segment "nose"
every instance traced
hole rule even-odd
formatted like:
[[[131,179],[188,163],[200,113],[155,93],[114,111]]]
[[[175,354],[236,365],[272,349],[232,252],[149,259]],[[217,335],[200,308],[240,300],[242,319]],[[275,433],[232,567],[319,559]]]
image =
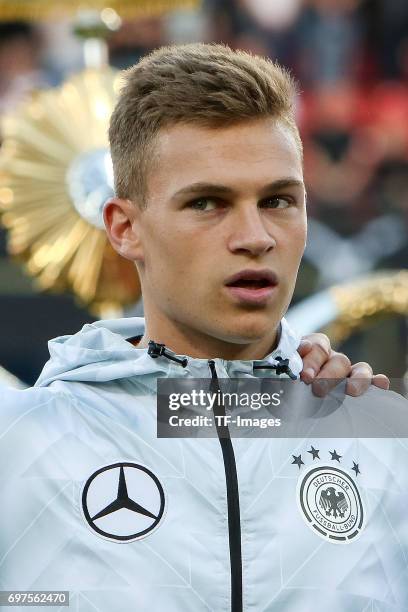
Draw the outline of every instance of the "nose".
[[[276,241],[273,235],[273,230],[270,225],[266,226],[260,210],[257,206],[246,206],[234,215],[232,230],[229,237],[228,246],[231,252],[238,253],[240,252],[256,256],[266,253],[276,246]]]

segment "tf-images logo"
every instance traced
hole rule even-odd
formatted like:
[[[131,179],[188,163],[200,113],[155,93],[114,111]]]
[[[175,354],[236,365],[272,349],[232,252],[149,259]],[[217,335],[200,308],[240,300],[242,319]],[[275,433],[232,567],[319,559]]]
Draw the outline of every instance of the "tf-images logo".
[[[319,465],[313,465],[300,474],[297,486],[297,500],[301,514],[308,526],[320,536],[326,540],[337,543],[348,543],[355,540],[360,534],[364,527],[365,514],[361,497],[356,481],[357,476],[360,472],[359,466],[354,461],[352,470],[356,473],[354,478],[346,470],[329,463],[320,463],[319,451],[311,447],[311,453],[314,460],[319,458]],[[340,463],[341,456],[335,450],[330,452],[332,460]],[[301,459],[301,455],[297,456],[293,455],[295,464],[300,468],[304,463]]]
[[[86,481],[83,487],[81,499],[83,515],[89,527],[96,533],[103,538],[118,542],[130,542],[143,538],[157,528],[163,518],[166,503],[163,487],[156,475],[146,467],[140,464],[126,461],[104,466],[95,471]]]

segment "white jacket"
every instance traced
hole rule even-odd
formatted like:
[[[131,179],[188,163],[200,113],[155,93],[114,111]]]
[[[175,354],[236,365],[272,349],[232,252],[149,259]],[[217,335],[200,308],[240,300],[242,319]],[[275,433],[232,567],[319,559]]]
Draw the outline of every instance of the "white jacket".
[[[283,320],[278,348],[261,362],[195,359],[187,356],[186,367],[163,356],[153,359],[146,349],[137,349],[126,339],[143,334],[144,319],[132,318],[88,324],[77,334],[49,341],[50,358],[34,388],[26,390],[2,390],[0,420],[0,590],[69,590],[73,611],[131,612],[262,612],[347,612],[408,610],[408,447],[406,441],[388,439],[304,438],[158,439],[156,435],[156,382],[158,377],[234,378],[275,376],[273,369],[254,370],[254,365],[282,365],[276,358],[288,359],[289,370],[298,376],[302,363],[297,353],[298,339]],[[406,411],[406,401],[396,394],[371,388],[362,398],[349,398],[350,406],[369,405],[381,398],[384,410]]]

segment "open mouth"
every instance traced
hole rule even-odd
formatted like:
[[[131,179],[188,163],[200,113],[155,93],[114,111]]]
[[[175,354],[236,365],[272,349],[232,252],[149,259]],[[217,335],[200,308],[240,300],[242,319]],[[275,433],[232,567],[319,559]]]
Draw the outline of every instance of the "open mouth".
[[[267,279],[252,279],[254,280],[249,279],[245,280],[246,279],[240,279],[226,285],[229,287],[236,287],[248,289],[261,289],[267,287],[271,287],[272,285],[271,281]]]
[[[225,284],[233,298],[243,303],[262,304],[266,304],[271,298],[278,283],[278,279],[275,273],[267,268],[263,270],[243,270],[229,278]]]
[[[226,286],[231,287],[250,289],[261,289],[274,286],[279,282],[276,275],[271,269],[263,269],[255,270],[247,269],[241,271],[230,277],[226,281]]]

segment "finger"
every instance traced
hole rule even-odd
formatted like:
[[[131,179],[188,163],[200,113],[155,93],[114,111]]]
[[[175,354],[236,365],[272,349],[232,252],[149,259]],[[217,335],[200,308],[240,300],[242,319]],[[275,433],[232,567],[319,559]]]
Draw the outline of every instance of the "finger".
[[[301,379],[308,385],[322,369],[324,365],[330,359],[331,353],[325,346],[318,343],[314,343],[308,353],[303,356],[303,369],[301,373]]]
[[[315,376],[316,372],[315,372],[314,368],[309,365],[308,364],[307,356],[313,348],[313,345],[311,341],[303,338],[297,350],[299,354],[302,359],[303,365],[303,369],[300,375],[301,380],[307,384],[311,382]],[[304,366],[306,362],[306,367]]]
[[[312,392],[318,397],[324,397],[338,384],[339,380],[347,377],[351,371],[351,363],[347,356],[339,352],[332,351],[330,358],[323,367],[312,383]]]
[[[369,389],[372,384],[383,390],[389,390],[390,382],[387,376],[382,374],[374,375],[373,374],[371,366],[367,363],[361,362],[363,363],[357,364],[359,367],[356,372],[354,365],[352,368],[352,374],[346,385],[346,394],[355,397],[362,395]],[[365,368],[361,367],[365,365]]]
[[[311,350],[313,345],[311,341],[305,338],[302,338],[301,342],[297,350],[299,354],[302,358],[306,356],[307,353]]]
[[[373,371],[371,367],[368,363],[364,362],[359,362],[351,366],[350,377],[346,384],[346,394],[355,397],[359,396],[366,392],[371,385],[373,375]]]
[[[302,337],[301,344],[308,344],[312,346],[319,345],[327,354],[329,356],[331,348],[330,340],[326,334],[316,332],[306,335]]]
[[[356,380],[351,379],[347,380],[345,391],[347,396],[348,395],[353,397],[357,397],[365,393],[371,385],[371,377],[364,379],[360,378]]]
[[[377,374],[372,377],[372,384],[381,389],[388,390],[389,390],[390,386],[390,381],[388,377],[386,375],[382,374]]]

